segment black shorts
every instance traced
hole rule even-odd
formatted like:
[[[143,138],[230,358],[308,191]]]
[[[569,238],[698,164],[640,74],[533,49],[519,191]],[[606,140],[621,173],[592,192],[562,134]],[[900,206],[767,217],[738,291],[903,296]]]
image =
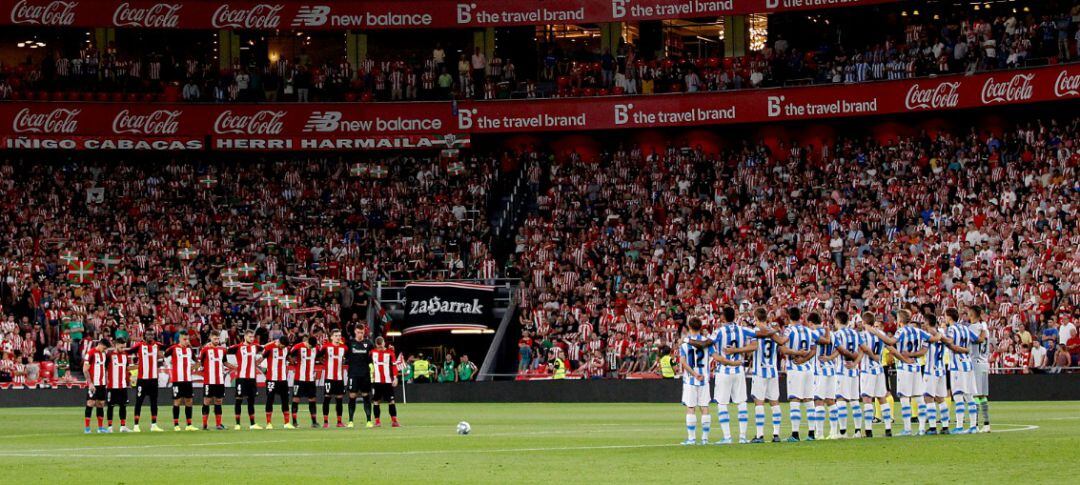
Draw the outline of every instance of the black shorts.
[[[266,381],[266,387],[267,399],[272,400],[274,396],[281,396],[287,399],[288,398],[289,388],[287,381]]]
[[[395,402],[394,387],[389,383],[375,383],[373,386],[373,400],[380,402]]]
[[[126,405],[128,402],[128,394],[127,389],[107,389],[107,401],[109,405]]]
[[[345,390],[345,382],[342,380],[325,380],[324,383],[324,389],[325,395],[336,396],[344,394]]]
[[[158,383],[156,379],[138,379],[136,385],[136,396],[141,397],[149,395],[155,396],[155,400],[158,387]]]
[[[257,388],[256,379],[250,379],[246,378],[244,379],[237,379],[235,389],[237,398],[253,398],[257,396]]]
[[[88,386],[87,391],[87,400],[94,401],[105,401],[107,397],[106,392],[105,386],[95,386],[92,392]]]
[[[213,384],[209,385],[204,385],[204,398],[212,398],[219,399],[224,398],[225,394],[225,388],[224,384]]]
[[[348,390],[350,393],[365,394],[370,394],[372,386],[369,374],[362,374],[364,375],[353,376],[349,376],[348,383]]]
[[[293,398],[316,398],[316,383],[312,381],[297,381],[293,387]]]
[[[185,382],[174,382],[172,385],[173,399],[193,399],[193,387],[191,381]]]

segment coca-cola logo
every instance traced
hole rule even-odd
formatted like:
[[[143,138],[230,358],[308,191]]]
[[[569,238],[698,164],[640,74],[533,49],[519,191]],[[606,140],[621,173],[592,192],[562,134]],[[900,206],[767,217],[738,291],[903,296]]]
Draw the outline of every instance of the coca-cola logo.
[[[58,108],[51,111],[42,113],[34,112],[29,108],[24,108],[16,114],[13,120],[13,132],[19,133],[66,134],[76,133],[78,126],[77,117],[82,110]]]
[[[232,9],[229,4],[222,4],[214,13],[212,17],[212,26],[219,29],[225,27],[255,29],[277,29],[280,22],[279,12],[283,9],[282,5],[259,4],[248,8]]]
[[[934,87],[924,89],[917,83],[911,86],[905,99],[905,106],[908,110],[925,109],[929,109],[952,108],[957,106],[959,99],[959,88],[962,82],[943,82]]]
[[[1033,88],[1031,82],[1034,78],[1036,74],[1017,74],[1007,81],[998,82],[992,77],[988,78],[983,87],[981,94],[981,99],[984,104],[988,104],[1002,102],[1013,102],[1031,99],[1033,92]]]
[[[64,26],[73,24],[75,17],[75,9],[79,2],[58,0],[43,4],[31,4],[29,0],[21,0],[12,7],[10,18],[13,23],[18,24],[53,25]]]
[[[179,125],[179,120],[182,110],[156,110],[147,114],[132,114],[126,109],[119,112],[114,119],[112,127],[114,133],[121,134],[166,135],[172,135],[177,132]]]
[[[226,110],[219,115],[214,124],[214,131],[219,134],[275,135],[280,134],[283,127],[283,118],[287,115],[285,111],[262,110],[250,115],[235,114],[230,110]]]
[[[1067,70],[1063,70],[1059,74],[1054,87],[1056,97],[1075,96],[1080,95],[1080,74],[1070,75]]]
[[[147,8],[136,8],[125,2],[118,6],[113,15],[113,22],[115,26],[127,26],[157,28],[177,28],[179,21],[178,11],[183,7],[179,4],[159,3]]]

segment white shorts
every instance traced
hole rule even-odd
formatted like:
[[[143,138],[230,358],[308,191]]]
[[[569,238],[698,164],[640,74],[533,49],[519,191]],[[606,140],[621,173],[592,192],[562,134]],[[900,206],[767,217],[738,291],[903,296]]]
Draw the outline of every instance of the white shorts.
[[[841,399],[849,401],[856,401],[859,397],[859,386],[860,384],[858,376],[849,376],[845,374],[838,375],[838,383],[835,396],[837,399]]]
[[[945,375],[938,376],[930,375],[929,374],[924,376],[923,383],[923,395],[938,398],[943,398],[948,396],[948,394]]]
[[[809,399],[813,398],[813,390],[814,376],[812,371],[790,370],[787,373],[787,387],[788,399]]]
[[[837,377],[835,376],[814,375],[813,394],[814,399],[820,400],[823,399],[834,399],[837,388]]]
[[[862,397],[883,398],[887,396],[884,370],[880,373],[875,375],[866,373],[860,374],[860,392]]]
[[[710,390],[708,385],[697,386],[685,384],[683,384],[682,397],[682,405],[689,407],[708,407],[711,401],[710,394]]]
[[[746,382],[745,375],[741,373],[729,375],[720,373],[715,375],[715,380],[714,401],[720,405],[725,405],[731,403],[739,404],[747,402]]]
[[[897,369],[896,373],[897,383],[897,395],[900,397],[921,397],[923,393],[923,377],[921,372]]]
[[[769,401],[775,401],[779,400],[779,379],[776,377],[764,377],[752,376],[751,381],[751,388],[750,395],[754,400]]]
[[[950,375],[951,394],[955,395],[957,394],[972,395],[976,392],[975,380],[973,371],[951,371]]]
[[[974,363],[973,367],[975,390],[974,396],[989,396],[989,364],[985,363]]]

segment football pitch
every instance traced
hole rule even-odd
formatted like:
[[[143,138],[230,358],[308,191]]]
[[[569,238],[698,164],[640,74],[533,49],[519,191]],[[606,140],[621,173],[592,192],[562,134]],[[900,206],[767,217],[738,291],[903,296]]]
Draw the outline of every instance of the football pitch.
[[[679,446],[685,437],[684,410],[677,404],[413,404],[398,406],[403,428],[352,429],[232,430],[231,406],[226,406],[227,431],[173,432],[170,407],[162,408],[164,433],[147,433],[133,434],[83,435],[82,408],[0,408],[0,483],[277,483],[349,481],[391,483],[697,483],[719,479],[728,482],[885,482],[933,483],[982,481],[1022,483],[1060,481],[1059,464],[1070,462],[1080,441],[1080,402],[990,402],[994,429],[991,434],[884,438],[880,423],[873,439],[715,446]],[[454,426],[463,419],[473,425],[470,436],[456,435]],[[714,418],[713,441],[722,437]],[[311,424],[304,408],[299,422]],[[260,406],[257,421],[264,421]]]

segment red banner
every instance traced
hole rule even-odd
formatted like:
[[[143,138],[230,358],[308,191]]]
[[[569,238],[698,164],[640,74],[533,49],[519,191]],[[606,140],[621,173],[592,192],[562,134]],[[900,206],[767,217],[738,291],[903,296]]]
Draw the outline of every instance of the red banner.
[[[0,0],[0,11],[8,14],[0,18],[0,25],[20,25],[189,29],[330,30],[361,29],[462,28],[548,24],[573,24],[682,18],[712,17],[753,13],[765,13],[892,3],[900,0],[513,0],[415,0],[297,1],[293,0],[218,2],[197,0]]]
[[[1080,98],[1080,63],[1024,70],[873,83],[707,93],[517,100],[447,102],[380,103],[252,104],[237,105],[70,102],[0,102],[0,148],[13,149],[251,150],[338,150],[460,148],[469,145],[471,134],[679,127],[895,114],[1053,101]]]
[[[628,128],[650,128],[778,121],[892,114],[926,110],[943,110],[1070,99],[1080,97],[1080,63],[1027,70],[1006,71],[968,76],[952,76],[848,85],[835,85],[731,92],[553,99],[527,102],[507,101],[462,103],[457,114],[457,130],[474,134],[533,131],[600,130]]]

